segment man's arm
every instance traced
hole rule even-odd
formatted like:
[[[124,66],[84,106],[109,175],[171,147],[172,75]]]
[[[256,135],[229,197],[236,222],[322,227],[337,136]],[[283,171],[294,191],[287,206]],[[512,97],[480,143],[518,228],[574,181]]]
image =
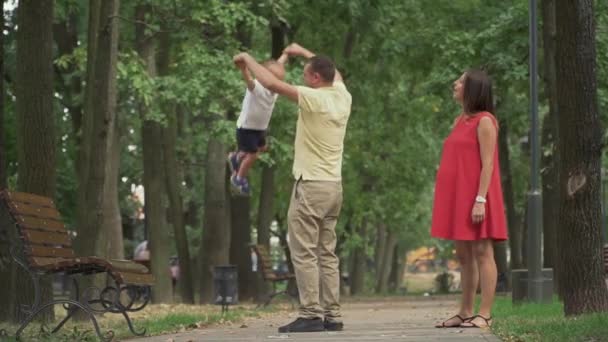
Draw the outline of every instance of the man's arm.
[[[278,79],[274,75],[247,53],[240,53],[234,57],[234,62],[237,63],[241,62],[245,64],[247,68],[251,71],[259,83],[260,83],[266,88],[274,92],[287,97],[289,99],[297,103],[298,101],[298,91],[296,87],[289,84]]]
[[[251,75],[251,74],[244,63],[235,63],[240,70],[241,71],[242,77],[246,84],[249,91],[253,91],[255,87],[255,83]]]

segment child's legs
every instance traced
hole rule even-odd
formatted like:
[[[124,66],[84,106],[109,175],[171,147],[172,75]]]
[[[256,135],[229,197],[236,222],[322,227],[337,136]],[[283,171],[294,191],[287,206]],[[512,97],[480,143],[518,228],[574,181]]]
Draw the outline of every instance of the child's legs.
[[[257,158],[260,147],[265,145],[265,131],[246,129],[237,129],[237,138],[239,151],[237,157],[240,161],[240,166],[237,172],[238,177],[243,178],[247,176],[249,170]]]
[[[254,153],[244,152],[243,155],[244,155],[240,165],[240,167],[237,174],[239,178],[245,178],[247,175],[249,170],[257,158],[258,157],[258,153]]]

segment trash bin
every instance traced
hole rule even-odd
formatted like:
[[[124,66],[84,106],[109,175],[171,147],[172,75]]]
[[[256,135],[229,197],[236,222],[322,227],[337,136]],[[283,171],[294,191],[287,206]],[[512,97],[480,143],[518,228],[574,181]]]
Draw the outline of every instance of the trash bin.
[[[214,266],[214,302],[217,305],[222,305],[222,312],[227,311],[229,305],[233,305],[238,303],[238,278],[237,267],[234,265],[224,265],[222,266]]]

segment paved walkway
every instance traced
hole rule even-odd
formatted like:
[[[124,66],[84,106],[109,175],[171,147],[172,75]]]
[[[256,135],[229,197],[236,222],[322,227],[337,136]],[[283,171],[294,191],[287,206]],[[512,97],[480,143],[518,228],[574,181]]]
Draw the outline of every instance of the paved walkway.
[[[262,318],[250,319],[240,324],[225,326],[220,326],[174,334],[130,340],[128,341],[173,342],[219,341],[328,341],[332,342],[353,341],[449,341],[454,342],[477,341],[490,341],[494,342],[501,341],[487,330],[455,328],[447,329],[437,329],[433,327],[434,323],[453,314],[457,304],[454,299],[441,299],[411,300],[405,299],[387,301],[383,300],[347,303],[343,305],[343,311],[345,330],[341,332],[299,333],[279,334],[277,330],[278,326],[288,323],[296,317],[296,312],[282,312]]]

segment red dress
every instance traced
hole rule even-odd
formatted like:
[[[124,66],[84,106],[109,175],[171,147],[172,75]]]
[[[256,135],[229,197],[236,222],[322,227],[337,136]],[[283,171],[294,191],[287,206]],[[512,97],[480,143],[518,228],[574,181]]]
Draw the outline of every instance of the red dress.
[[[472,222],[471,214],[479,186],[481,167],[481,160],[477,129],[480,119],[485,116],[489,117],[497,128],[496,120],[493,115],[487,112],[482,112],[470,117],[461,116],[450,134],[444,142],[441,160],[437,174],[435,187],[431,234],[433,237],[451,240],[479,240],[484,239],[507,240],[507,232],[500,173],[498,154],[498,142],[495,147],[493,169],[491,179],[486,197],[487,201],[484,221],[478,224]]]

